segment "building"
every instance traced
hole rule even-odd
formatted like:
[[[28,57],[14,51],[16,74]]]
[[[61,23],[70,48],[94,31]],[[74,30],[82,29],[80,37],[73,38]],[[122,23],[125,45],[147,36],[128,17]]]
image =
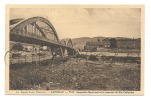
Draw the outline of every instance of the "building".
[[[84,45],[84,50],[89,51],[96,51],[97,49],[98,48],[103,47],[103,42],[99,40],[101,39],[98,39],[97,42],[87,42],[85,47]]]
[[[117,48],[121,48],[130,49],[140,49],[141,45],[141,41],[140,38],[136,39],[132,39],[128,38],[126,39],[115,39],[117,40],[116,43]]]
[[[102,40],[103,44],[103,47],[108,48],[112,47],[111,46],[111,42],[109,38],[104,39]]]
[[[102,51],[104,47],[104,49],[114,48],[129,49],[140,49],[141,45],[141,40],[140,38],[136,39],[132,38],[134,39],[128,38],[107,38],[103,39],[102,41],[99,40],[99,38],[97,42],[87,42],[85,47],[84,45],[84,50],[87,51],[99,51],[97,50],[101,51],[100,50]]]
[[[96,51],[97,49],[98,48],[103,47],[103,43],[101,42],[88,42],[87,42],[85,47],[84,45],[84,50],[91,51]]]
[[[84,46],[84,50],[91,51],[97,51],[98,48],[115,48],[116,46],[116,42],[115,38],[105,38],[105,40],[104,38],[101,42],[99,38],[97,41],[98,42],[87,42],[85,48]]]

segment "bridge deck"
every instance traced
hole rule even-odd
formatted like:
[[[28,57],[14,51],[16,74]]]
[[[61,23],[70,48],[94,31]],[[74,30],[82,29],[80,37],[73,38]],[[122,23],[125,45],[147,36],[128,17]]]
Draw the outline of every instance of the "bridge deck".
[[[30,35],[26,35],[25,37],[25,34],[21,34],[14,32],[10,32],[10,41],[20,42],[24,43],[33,44],[46,46],[51,47],[56,47],[60,46],[65,48],[74,50],[75,49],[67,46],[68,45],[62,44],[59,42],[58,42],[51,40],[48,39],[47,41],[46,38],[32,36]]]

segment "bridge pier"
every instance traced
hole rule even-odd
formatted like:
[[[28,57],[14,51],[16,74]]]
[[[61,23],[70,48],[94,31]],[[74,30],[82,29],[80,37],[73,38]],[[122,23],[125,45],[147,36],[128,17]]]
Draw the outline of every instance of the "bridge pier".
[[[67,49],[68,54],[69,56],[73,56],[74,55],[74,51],[70,49]]]
[[[60,46],[58,47],[54,47],[52,48],[51,46],[51,52],[53,57],[56,57],[58,55],[63,58],[64,56],[63,50]]]

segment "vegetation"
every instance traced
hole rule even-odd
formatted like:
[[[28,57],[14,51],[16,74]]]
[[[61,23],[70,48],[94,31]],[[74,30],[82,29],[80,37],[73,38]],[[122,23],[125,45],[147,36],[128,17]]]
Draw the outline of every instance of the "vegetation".
[[[89,60],[95,61],[99,60],[96,55],[90,55],[89,58]]]
[[[107,64],[102,64],[98,65],[94,63],[90,65],[90,64],[86,65],[86,60],[82,58],[80,58],[81,60],[77,62],[76,59],[78,58],[71,58],[73,59],[68,59],[63,63],[62,64],[63,60],[57,61],[58,63],[54,62],[56,61],[55,59],[53,63],[49,60],[41,62],[36,62],[12,65],[10,67],[10,89],[13,90],[23,90],[32,89],[37,90],[35,89],[46,90],[53,90],[57,89],[64,90],[134,90],[140,90],[140,64],[129,63],[123,64],[114,64],[113,67],[107,67],[106,68]],[[85,58],[85,55],[79,56]],[[91,57],[93,59],[94,59],[92,55]],[[41,86],[39,87],[36,86]]]
[[[23,48],[22,44],[18,43],[17,43],[13,45],[12,48],[14,50],[22,51],[23,49]]]
[[[19,53],[14,53],[16,54],[12,54],[12,58],[20,57],[22,55]]]

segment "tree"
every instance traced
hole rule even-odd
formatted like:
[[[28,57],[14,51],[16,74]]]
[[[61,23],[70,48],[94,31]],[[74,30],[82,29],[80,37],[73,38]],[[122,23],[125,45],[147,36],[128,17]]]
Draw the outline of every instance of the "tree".
[[[22,44],[18,43],[16,45],[15,43],[12,47],[12,49],[22,51],[23,49],[23,48]]]

